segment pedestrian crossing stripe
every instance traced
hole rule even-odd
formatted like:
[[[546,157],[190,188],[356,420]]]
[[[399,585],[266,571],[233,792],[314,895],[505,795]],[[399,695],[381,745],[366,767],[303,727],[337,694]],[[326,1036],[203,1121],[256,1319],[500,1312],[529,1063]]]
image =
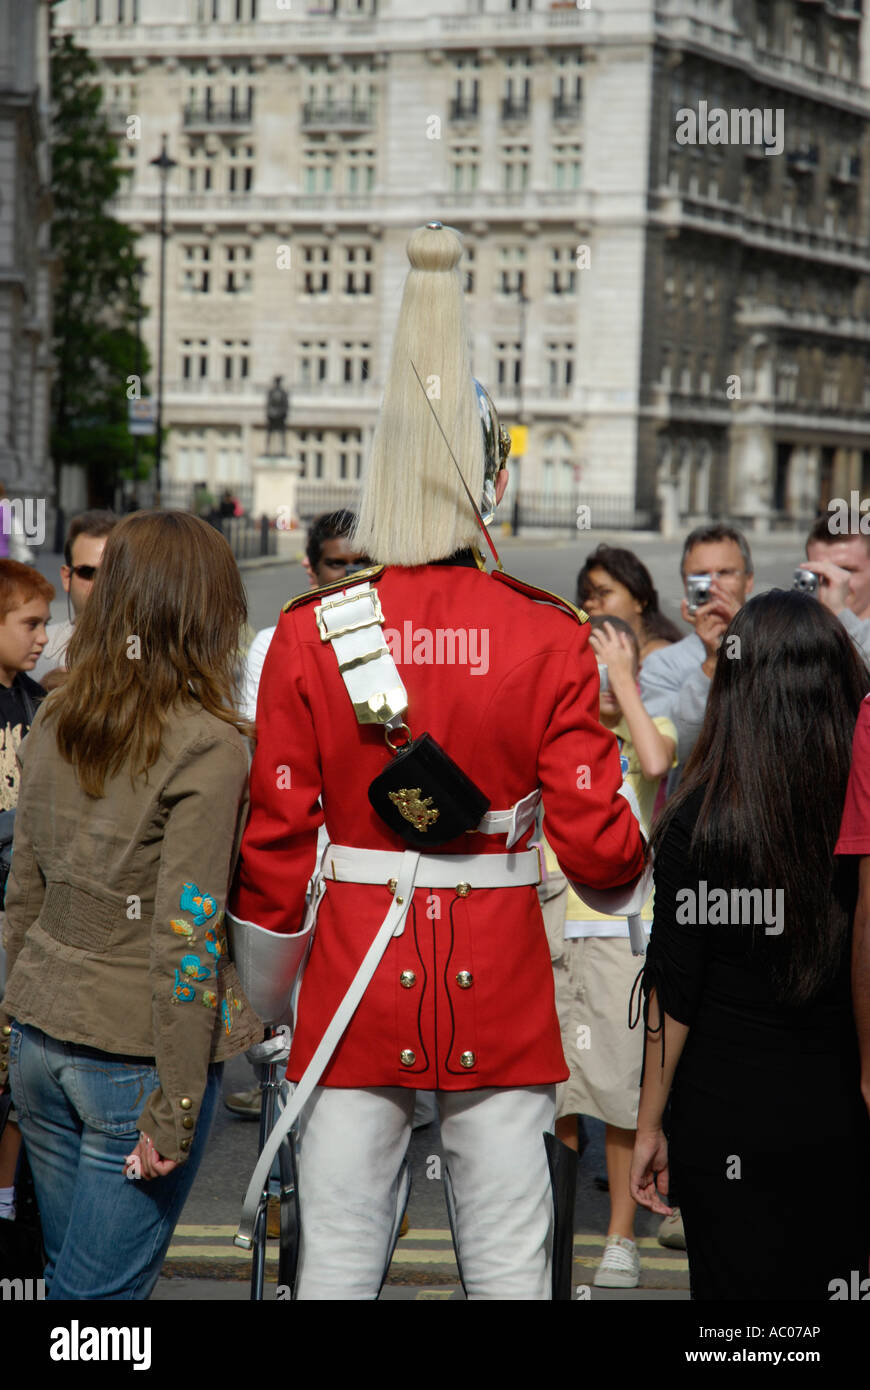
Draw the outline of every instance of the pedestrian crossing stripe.
[[[232,1225],[196,1224],[178,1224],[166,1261],[214,1260],[248,1262],[251,1254],[231,1244],[237,1228]],[[393,1256],[393,1264],[398,1266],[429,1264],[455,1265],[452,1237],[448,1229],[412,1229],[401,1240]],[[656,1255],[646,1254],[643,1259],[643,1268],[651,1270],[688,1271],[686,1252],[665,1250],[654,1237],[637,1237],[636,1243],[640,1251],[655,1251]],[[605,1236],[588,1233],[577,1233],[574,1237],[575,1250],[574,1263],[582,1268],[596,1268],[603,1252]],[[266,1247],[266,1264],[277,1264],[279,1247],[277,1240],[269,1240]]]

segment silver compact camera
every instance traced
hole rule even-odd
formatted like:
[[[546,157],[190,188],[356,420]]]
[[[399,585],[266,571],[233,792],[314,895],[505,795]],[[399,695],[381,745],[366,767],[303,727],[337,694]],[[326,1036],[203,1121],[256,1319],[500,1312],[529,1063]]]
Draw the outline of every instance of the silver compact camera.
[[[710,573],[689,574],[686,580],[688,607],[690,613],[694,614],[698,608],[710,602],[713,578]]]
[[[605,693],[610,691],[609,675],[608,670],[608,666],[599,662],[597,664],[599,676],[601,693]]]
[[[819,576],[811,571],[799,568],[795,568],[793,575],[792,589],[814,596],[817,596],[819,588]]]

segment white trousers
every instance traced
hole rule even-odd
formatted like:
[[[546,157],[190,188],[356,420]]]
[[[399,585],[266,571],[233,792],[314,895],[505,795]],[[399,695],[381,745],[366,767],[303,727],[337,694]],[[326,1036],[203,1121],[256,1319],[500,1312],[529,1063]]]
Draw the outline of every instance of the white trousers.
[[[434,1093],[439,1107],[443,1152],[454,1191],[457,1249],[469,1300],[548,1300],[551,1296],[553,1199],[543,1134],[554,1129],[555,1086]],[[374,1300],[381,1284],[396,1213],[399,1173],[411,1132],[416,1092],[401,1088],[342,1089],[317,1087],[300,1119],[298,1161],[301,1239],[296,1298],[304,1300]]]

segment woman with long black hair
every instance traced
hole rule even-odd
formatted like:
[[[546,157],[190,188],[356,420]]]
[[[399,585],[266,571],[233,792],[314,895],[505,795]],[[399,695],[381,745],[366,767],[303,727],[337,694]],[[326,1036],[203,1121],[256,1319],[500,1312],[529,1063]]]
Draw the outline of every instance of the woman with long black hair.
[[[669,800],[650,841],[656,857],[654,923],[644,974],[646,1051],[630,1187],[635,1200],[664,1215],[669,1211],[662,1198],[674,1184],[684,1221],[694,1299],[829,1298],[832,1280],[866,1268],[870,1238],[870,1121],[860,1093],[857,1043],[850,997],[849,944],[856,889],[854,862],[833,858],[849,774],[852,731],[870,677],[843,628],[819,603],[801,594],[775,590],[750,600],[731,621],[715,668],[704,726],[677,793]],[[813,1184],[833,1165],[837,1176],[826,1192],[823,1217],[811,1221]]]

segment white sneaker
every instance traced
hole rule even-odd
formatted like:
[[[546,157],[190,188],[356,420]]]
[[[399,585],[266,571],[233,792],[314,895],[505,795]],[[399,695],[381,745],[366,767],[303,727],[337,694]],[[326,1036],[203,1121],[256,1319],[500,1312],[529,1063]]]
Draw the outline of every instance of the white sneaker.
[[[639,1284],[640,1268],[640,1258],[634,1241],[615,1234],[607,1237],[603,1257],[596,1270],[593,1281],[594,1286],[614,1288],[634,1288]]]

